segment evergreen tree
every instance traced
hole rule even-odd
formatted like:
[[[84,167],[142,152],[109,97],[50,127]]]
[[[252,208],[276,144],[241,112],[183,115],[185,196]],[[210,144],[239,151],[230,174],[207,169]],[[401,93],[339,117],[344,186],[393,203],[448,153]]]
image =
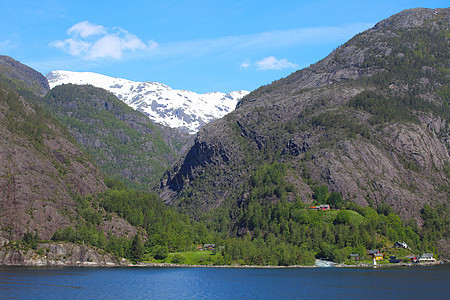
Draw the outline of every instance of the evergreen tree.
[[[143,259],[143,257],[145,249],[143,244],[138,234],[136,234],[133,239],[131,245],[130,249],[131,251],[131,259],[136,262],[137,262]]]

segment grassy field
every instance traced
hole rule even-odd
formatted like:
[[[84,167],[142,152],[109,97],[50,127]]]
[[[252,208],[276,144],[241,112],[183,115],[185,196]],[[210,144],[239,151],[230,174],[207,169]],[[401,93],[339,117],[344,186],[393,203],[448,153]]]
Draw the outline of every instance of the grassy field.
[[[364,217],[357,212],[356,212],[352,210],[346,210],[349,212],[350,216],[350,222],[355,223],[353,224],[358,225],[360,224],[364,221]],[[339,211],[335,210],[325,211],[325,216],[326,220],[331,220],[335,219]]]
[[[152,258],[148,254],[146,261],[154,263],[173,263],[177,264],[196,265],[208,265],[213,264],[219,258],[220,254],[216,254],[212,251],[206,250],[202,250],[200,251],[194,251],[174,253],[169,253],[165,259],[161,260],[156,260]]]

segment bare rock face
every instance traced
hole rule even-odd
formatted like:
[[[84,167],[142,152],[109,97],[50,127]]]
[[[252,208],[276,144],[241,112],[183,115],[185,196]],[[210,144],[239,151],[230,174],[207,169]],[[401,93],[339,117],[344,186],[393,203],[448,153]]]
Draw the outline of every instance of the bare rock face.
[[[26,231],[37,231],[42,239],[50,239],[55,231],[59,228],[72,225],[71,216],[76,215],[74,195],[84,196],[90,194],[95,194],[106,189],[103,179],[94,163],[79,149],[53,118],[34,108],[23,98],[4,86],[0,86],[0,107],[0,235],[12,240],[20,239]]]
[[[413,9],[406,10],[399,14],[397,14],[377,23],[375,26],[376,29],[387,28],[397,29],[402,28],[409,28],[418,27],[422,26],[425,22],[435,22],[437,16],[448,13],[448,9],[444,8],[429,9],[423,8],[415,8]]]
[[[445,166],[450,160],[447,150],[440,140],[423,126],[413,125],[408,126],[398,124],[386,128],[384,137],[387,143],[395,148],[387,150],[363,141],[343,141],[337,144],[334,149],[320,152],[308,165],[310,170],[316,170],[311,174],[317,181],[326,183],[331,189],[340,191],[344,197],[364,206],[371,204],[375,206],[384,203],[391,205],[402,217],[409,218],[417,216],[418,212],[426,203],[435,202],[446,202],[446,194],[439,191],[438,186],[448,184],[447,180],[443,175]]]
[[[138,232],[138,229],[130,224],[124,219],[117,216],[117,215],[113,214],[111,220],[105,220],[102,226],[103,232],[106,234],[111,234],[115,236],[120,236],[125,237],[131,240]]]
[[[404,218],[417,217],[424,204],[446,203],[450,200],[447,190],[450,184],[448,174],[450,163],[449,113],[444,92],[448,86],[448,76],[444,71],[448,66],[448,32],[450,24],[450,8],[433,10],[427,9],[406,10],[379,23],[375,27],[356,36],[318,63],[256,90],[245,97],[239,102],[236,110],[226,116],[203,127],[197,135],[194,145],[180,161],[166,174],[161,182],[160,194],[166,202],[188,209],[194,206],[194,216],[209,211],[228,201],[245,201],[247,192],[245,187],[254,171],[265,163],[281,162],[289,165],[288,180],[296,186],[304,203],[311,199],[311,190],[305,179],[316,185],[327,185],[330,191],[342,193],[345,199],[366,206],[387,203]],[[423,44],[431,54],[424,54]]]
[[[7,246],[0,248],[0,265],[13,266],[92,266],[90,267],[107,266],[113,267],[116,266],[128,266],[132,264],[125,260],[120,260],[114,257],[110,254],[102,250],[86,245],[81,245],[64,242],[59,242],[57,243],[43,243],[39,244],[36,250],[30,249],[17,249]]]

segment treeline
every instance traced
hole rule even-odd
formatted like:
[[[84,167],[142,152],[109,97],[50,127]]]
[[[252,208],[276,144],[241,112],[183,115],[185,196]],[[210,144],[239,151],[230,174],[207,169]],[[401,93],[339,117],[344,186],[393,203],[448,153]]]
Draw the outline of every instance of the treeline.
[[[213,242],[214,237],[207,229],[205,224],[191,220],[185,215],[181,214],[174,209],[164,204],[160,198],[154,193],[147,193],[130,189],[119,182],[114,180],[107,180],[108,190],[95,196],[91,196],[77,199],[79,216],[74,227],[63,228],[56,231],[52,240],[62,240],[76,243],[81,242],[104,249],[120,257],[124,257],[136,261],[143,259],[145,253],[159,259],[166,256],[168,252],[174,252],[185,251],[194,247],[194,245]],[[130,240],[123,236],[117,236],[110,232],[105,232],[103,228],[104,223],[112,219],[112,214],[116,214],[138,228],[139,232],[134,238]]]
[[[449,237],[450,224],[447,204],[433,208],[427,205],[421,210],[421,216],[424,221],[423,227],[419,227],[414,220],[402,221],[389,205],[381,205],[376,209],[369,207],[361,207],[353,203],[345,201],[340,193],[329,192],[326,186],[314,186],[313,203],[320,204],[329,203],[331,207],[341,209],[325,212],[308,209],[299,197],[295,197],[295,187],[286,181],[287,171],[286,165],[279,163],[262,165],[248,181],[249,198],[229,211],[220,210],[219,214],[205,222],[194,221],[170,207],[166,206],[156,194],[139,192],[127,188],[119,182],[111,180],[107,181],[109,190],[94,197],[78,199],[80,217],[75,228],[69,227],[57,231],[52,239],[87,243],[104,249],[120,257],[125,257],[133,261],[139,261],[150,255],[156,259],[163,259],[171,252],[181,252],[194,249],[197,244],[214,243],[221,256],[214,263],[219,264],[274,265],[306,265],[313,264],[316,258],[327,259],[337,262],[342,262],[349,258],[349,254],[356,253],[364,258],[368,249],[385,249],[397,241],[404,241],[409,245],[412,251],[417,253],[430,252],[437,253],[435,246],[440,239]],[[117,214],[139,229],[139,233],[130,240],[103,231],[102,224],[111,218],[112,214]]]
[[[321,258],[341,262],[348,259],[350,253],[356,253],[365,258],[368,249],[382,249],[398,241],[405,241],[413,251],[418,253],[431,252],[437,253],[435,246],[438,240],[448,237],[450,225],[448,206],[442,204],[433,209],[427,205],[422,209],[421,216],[425,224],[421,229],[413,219],[402,221],[389,205],[381,205],[376,209],[369,207],[363,208],[354,203],[345,202],[340,193],[329,193],[326,186],[313,187],[315,204],[329,203],[332,208],[341,208],[341,210],[324,212],[307,209],[298,197],[293,201],[287,201],[286,195],[294,190],[285,182],[286,168],[283,164],[275,163],[271,165],[265,165],[258,169],[250,180],[251,194],[248,202],[239,207],[232,233],[235,237],[224,241],[223,259],[225,263],[240,263],[260,265],[277,265],[310,264],[314,262],[314,258]]]

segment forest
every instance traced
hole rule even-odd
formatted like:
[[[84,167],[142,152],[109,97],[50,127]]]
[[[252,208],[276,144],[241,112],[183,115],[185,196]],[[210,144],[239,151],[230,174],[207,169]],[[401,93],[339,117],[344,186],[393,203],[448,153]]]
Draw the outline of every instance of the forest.
[[[135,262],[146,260],[160,260],[166,258],[169,253],[181,253],[194,250],[199,246],[209,243],[215,244],[219,257],[214,260],[214,264],[273,265],[312,265],[317,258],[341,262],[347,261],[350,254],[355,253],[366,259],[368,249],[380,249],[389,252],[395,242],[402,241],[408,244],[410,251],[403,254],[431,252],[439,255],[435,246],[437,241],[449,234],[450,223],[447,205],[440,205],[433,208],[425,204],[421,211],[421,217],[424,222],[421,228],[414,219],[402,220],[389,205],[381,205],[375,208],[369,206],[364,208],[345,200],[340,193],[329,193],[327,186],[314,186],[313,204],[331,204],[331,211],[312,211],[298,196],[292,201],[288,201],[288,195],[295,193],[295,188],[285,181],[287,167],[283,164],[275,163],[270,165],[265,164],[254,173],[249,180],[251,191],[250,199],[234,212],[224,216],[223,210],[208,220],[194,220],[163,203],[156,194],[133,190],[117,180],[108,180],[108,190],[98,195],[85,198],[78,198],[79,219],[75,228],[69,227],[58,230],[51,239],[58,241],[83,242],[106,250],[119,257],[125,257]],[[101,223],[110,218],[113,213],[124,218],[131,224],[139,228],[139,233],[129,239],[102,232],[100,228]],[[175,256],[175,262],[181,256]]]

